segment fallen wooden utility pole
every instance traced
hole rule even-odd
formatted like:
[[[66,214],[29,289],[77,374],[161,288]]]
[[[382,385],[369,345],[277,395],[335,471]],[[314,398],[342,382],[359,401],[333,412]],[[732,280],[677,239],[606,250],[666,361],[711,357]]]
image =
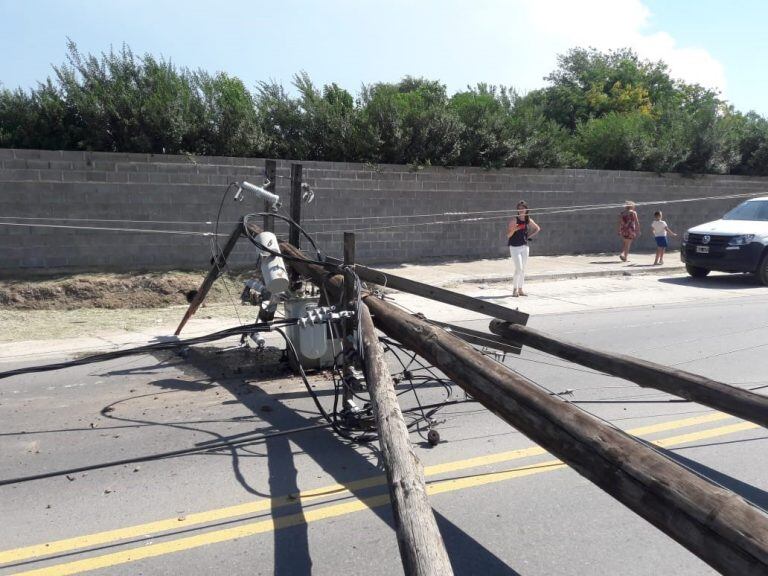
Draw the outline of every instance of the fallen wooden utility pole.
[[[436,524],[433,511],[427,497],[426,485],[421,464],[411,447],[408,431],[398,403],[393,381],[386,364],[380,344],[367,307],[363,305],[360,310],[365,372],[388,481],[397,539],[405,574],[409,576],[449,576],[453,573],[444,543]],[[336,300],[346,292],[348,287],[341,274],[329,276],[323,267],[288,260],[287,264],[296,272],[312,279]],[[289,243],[280,242],[281,253],[305,259],[304,254]],[[347,260],[351,263],[354,259],[354,241],[350,237],[345,244]],[[252,232],[259,233],[258,227],[251,227]]]
[[[379,329],[434,364],[478,401],[609,494],[683,545],[700,558],[724,574],[739,576],[747,574],[768,576],[768,516],[735,493],[717,486],[688,470],[642,442],[582,411],[573,405],[551,396],[526,379],[483,355],[461,340],[419,318],[407,314],[389,303],[369,295],[364,298]],[[339,275],[328,278],[322,268],[305,263],[291,262],[297,271],[339,295],[343,278]],[[281,251],[302,258],[302,253],[286,243],[281,243]]]
[[[374,297],[369,297],[365,299],[380,329],[438,367],[478,401],[625,505],[672,537],[721,572],[735,576],[768,574],[768,516],[734,493],[714,485],[625,433],[592,417],[575,406],[552,396],[502,365],[484,356],[459,339]]]
[[[355,273],[364,281],[423,297],[518,324],[527,324],[528,314],[490,302],[487,302],[448,290],[355,264]],[[235,227],[218,257],[214,259],[212,267],[195,296],[175,333],[178,336],[185,325],[194,314],[207,295],[215,280],[219,277],[229,255],[240,238],[246,235],[244,222],[241,220]],[[259,234],[263,229],[250,222],[248,226],[254,236]],[[519,347],[504,345],[505,351],[520,354]],[[351,261],[344,261],[328,258],[327,260],[340,265],[345,263],[349,265]],[[291,237],[297,236],[298,230],[291,226]],[[471,331],[465,331],[469,336]]]
[[[188,321],[195,313],[207,295],[214,283],[221,275],[227,264],[227,259],[238,241],[243,234],[243,223],[242,218],[234,228],[223,247],[219,252],[217,243],[217,253],[212,260],[212,267],[203,281],[200,287],[195,293],[185,314],[175,332],[174,335],[178,336]]]
[[[387,477],[399,550],[405,574],[409,576],[434,576],[453,575],[452,568],[427,495],[425,479],[422,466],[412,447],[407,426],[400,408],[393,380],[384,357],[384,353],[367,306],[359,305],[359,317],[365,375],[379,438],[382,455]],[[344,261],[345,267],[343,289],[345,303],[355,308],[352,302],[356,296],[356,279],[351,271],[355,258],[355,234],[344,233]]]
[[[521,350],[520,346],[514,345],[497,335],[470,329],[456,325],[425,318],[429,323],[440,327],[467,342],[473,344],[487,348],[492,348],[504,353],[509,353],[520,354]]]
[[[223,248],[216,243],[217,254],[211,260],[211,268],[191,300],[189,306],[175,332],[175,336],[179,335],[187,323],[196,312],[207,296],[216,280],[223,274],[227,265],[227,261],[231,253],[240,239],[247,236],[245,220],[241,217],[230,234]],[[254,236],[262,232],[262,228],[250,222],[247,226]],[[267,161],[268,172],[274,176],[274,161]],[[265,224],[274,225],[274,216],[264,216]]]
[[[526,324],[529,317],[528,314],[490,302],[485,301],[402,277],[356,264],[355,272],[362,280],[385,287],[405,292],[469,310],[518,324]]]
[[[561,340],[525,326],[514,325],[500,320],[490,322],[490,330],[495,334],[504,338],[511,345],[525,345],[566,360],[618,377],[634,382],[642,387],[652,388],[705,405],[768,428],[768,397],[698,375],[623,355],[608,353]]]
[[[422,466],[411,447],[407,428],[398,403],[393,381],[386,365],[381,347],[367,307],[362,305],[361,317],[366,376],[387,474],[398,544],[406,576],[449,576],[453,573],[444,543],[437,527],[433,512],[428,500]],[[221,272],[237,242],[246,232],[246,224],[241,220],[234,228],[221,252],[215,258],[211,269],[193,298],[175,334],[178,335],[202,303]],[[350,282],[345,284],[340,275],[329,278],[326,286],[337,298],[347,290],[347,299],[351,298]],[[347,265],[352,266],[354,262],[354,235],[345,236],[345,257]],[[288,243],[280,243],[284,253],[305,257],[301,251]],[[300,263],[291,270],[309,276],[306,266]],[[257,236],[263,229],[249,222],[248,231]],[[325,275],[324,268],[313,266],[321,277]]]
[[[367,307],[363,305],[360,310],[366,380],[376,421],[394,515],[395,526],[401,557],[406,575],[440,576],[454,574],[427,495],[423,469],[411,446],[408,430],[398,403],[393,381],[388,369],[381,346]]]

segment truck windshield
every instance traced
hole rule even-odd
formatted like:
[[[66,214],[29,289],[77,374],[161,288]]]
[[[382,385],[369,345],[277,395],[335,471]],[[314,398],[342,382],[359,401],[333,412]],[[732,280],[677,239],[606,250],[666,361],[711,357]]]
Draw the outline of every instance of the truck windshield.
[[[760,221],[768,221],[768,201],[756,200],[744,202],[723,216],[722,220],[737,220]]]

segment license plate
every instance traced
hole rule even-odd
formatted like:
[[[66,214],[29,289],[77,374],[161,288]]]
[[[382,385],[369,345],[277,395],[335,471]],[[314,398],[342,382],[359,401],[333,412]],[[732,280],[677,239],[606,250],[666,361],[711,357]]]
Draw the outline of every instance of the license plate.
[[[704,254],[708,254],[709,252],[709,246],[696,246],[696,252],[699,253]]]

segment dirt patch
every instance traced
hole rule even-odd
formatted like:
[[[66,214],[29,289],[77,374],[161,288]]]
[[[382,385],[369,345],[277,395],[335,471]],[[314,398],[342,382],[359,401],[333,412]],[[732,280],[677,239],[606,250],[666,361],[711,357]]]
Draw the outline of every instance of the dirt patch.
[[[220,379],[240,378],[248,380],[263,381],[291,377],[292,373],[284,349],[268,346],[261,350],[241,348],[223,350],[217,347],[207,346],[198,346],[190,349],[187,359],[190,364],[213,379]]]
[[[38,340],[59,340],[85,338],[101,340],[109,346],[115,337],[119,340],[129,334],[136,334],[138,344],[159,334],[171,335],[186,311],[186,305],[161,308],[132,309],[81,308],[70,310],[10,310],[0,308],[0,358],[3,351],[2,343]],[[207,333],[248,321],[255,321],[257,311],[255,307],[245,306],[234,306],[228,302],[205,304],[192,319],[191,323],[211,324],[201,332]]]
[[[204,278],[204,272],[190,272],[173,271],[129,274],[79,274],[43,279],[12,279],[0,280],[0,308],[11,310],[72,310],[86,308],[121,309],[135,309],[158,308],[188,303],[188,293],[197,289]],[[221,302],[233,299],[238,300],[245,273],[218,279],[206,300],[210,302]]]

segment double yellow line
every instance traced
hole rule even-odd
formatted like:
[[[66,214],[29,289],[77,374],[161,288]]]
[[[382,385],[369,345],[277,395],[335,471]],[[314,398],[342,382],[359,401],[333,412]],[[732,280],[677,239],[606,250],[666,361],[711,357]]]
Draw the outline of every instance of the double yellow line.
[[[136,538],[144,539],[167,532],[265,512],[273,509],[333,496],[348,498],[356,491],[386,484],[386,478],[382,475],[349,482],[344,485],[336,484],[305,491],[295,495],[282,496],[188,515],[184,519],[173,518],[0,552],[0,564],[15,564],[27,560],[65,553]],[[277,517],[259,520],[230,528],[216,530],[163,542],[19,573],[25,575],[69,575],[159,556],[255,535],[301,524],[319,521],[385,505],[389,502],[389,494],[382,494]],[[455,491],[561,469],[566,465],[557,459],[497,472],[482,473],[458,478],[428,482],[427,489],[431,495]],[[427,466],[424,473],[427,478],[438,475],[547,454],[538,446]],[[757,424],[739,422],[719,427],[666,438],[652,442],[660,447],[670,447],[757,428]],[[731,419],[728,414],[710,413],[704,415],[628,430],[632,435],[644,435],[706,424]]]

